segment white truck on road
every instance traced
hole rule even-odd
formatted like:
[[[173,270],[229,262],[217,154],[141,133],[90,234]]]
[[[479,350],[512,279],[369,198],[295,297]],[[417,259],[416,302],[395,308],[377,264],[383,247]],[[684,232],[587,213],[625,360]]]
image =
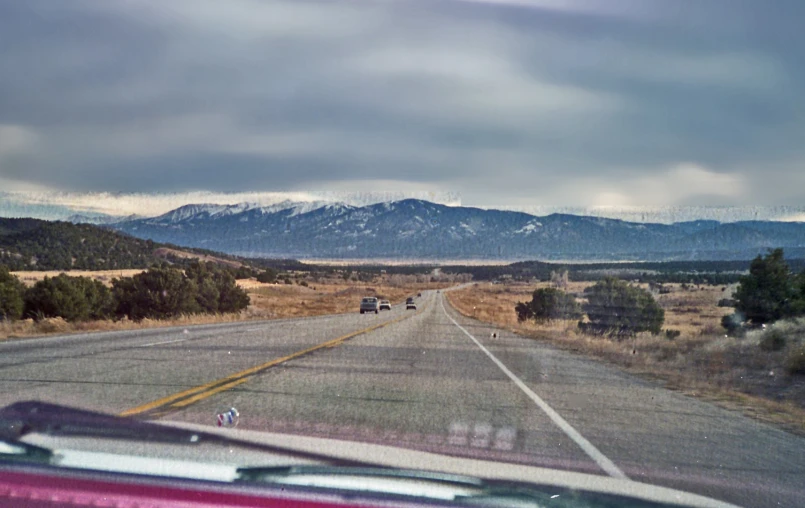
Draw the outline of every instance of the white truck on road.
[[[370,312],[379,313],[379,302],[377,298],[373,297],[364,297],[360,304],[360,313],[363,314],[366,312]]]

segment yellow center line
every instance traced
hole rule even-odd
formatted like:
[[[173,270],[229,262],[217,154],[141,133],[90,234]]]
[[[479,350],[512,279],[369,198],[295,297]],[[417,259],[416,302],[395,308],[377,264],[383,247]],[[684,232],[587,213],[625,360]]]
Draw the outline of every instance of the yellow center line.
[[[183,408],[203,399],[220,392],[228,390],[248,381],[248,378],[244,378],[226,384],[213,389],[175,403],[170,406],[172,408]]]
[[[260,365],[243,370],[220,379],[203,384],[121,412],[119,416],[134,416],[146,413],[157,413],[161,416],[168,412],[183,408],[221,392],[228,390],[246,382],[251,377],[267,369],[323,348],[335,348],[347,340],[399,322],[421,312],[419,311],[414,314],[406,315],[396,319],[353,332],[280,358],[275,359]]]

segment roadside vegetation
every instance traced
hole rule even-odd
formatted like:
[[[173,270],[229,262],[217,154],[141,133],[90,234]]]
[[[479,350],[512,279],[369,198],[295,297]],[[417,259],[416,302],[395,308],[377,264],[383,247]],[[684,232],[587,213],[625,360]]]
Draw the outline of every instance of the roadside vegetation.
[[[785,261],[782,250],[775,250],[752,261],[749,273],[738,278],[737,284],[644,283],[607,278],[596,281],[568,281],[566,277],[552,277],[552,282],[493,284],[479,283],[458,291],[446,293],[452,304],[463,314],[563,348],[606,360],[636,373],[660,380],[669,387],[712,399],[765,420],[777,422],[796,432],[805,434],[805,273],[794,273]]]
[[[592,282],[611,277],[643,283],[662,284],[710,284],[725,285],[737,283],[749,267],[750,261],[677,261],[655,262],[619,262],[575,263],[565,264],[553,262],[529,261],[492,265],[450,265],[441,267],[442,271],[449,273],[463,273],[470,274],[474,280],[491,280],[521,282],[550,282],[552,275],[563,272],[567,281]],[[795,259],[788,262],[794,271],[805,270],[805,259]],[[416,268],[408,267],[408,271]]]
[[[184,271],[166,264],[157,265],[129,277],[113,278],[110,287],[98,280],[84,276],[71,276],[63,273],[53,277],[46,276],[28,287],[4,266],[0,266],[0,319],[7,327],[20,320],[29,320],[36,323],[58,320],[68,323],[77,323],[106,320],[123,320],[134,321],[168,319],[189,315],[238,313],[249,305],[249,295],[235,283],[236,270],[223,268],[213,263],[193,261]]]
[[[362,296],[375,296],[397,305],[421,290],[445,288],[458,282],[466,282],[469,277],[446,274],[388,274],[317,268],[313,271],[298,269],[310,267],[290,262],[282,266],[295,269],[277,270],[270,268],[262,270],[195,261],[185,268],[160,264],[147,270],[54,272],[10,272],[0,266],[0,313],[0,339],[80,332],[105,331],[299,317],[355,312]],[[17,298],[5,298],[11,293]]]

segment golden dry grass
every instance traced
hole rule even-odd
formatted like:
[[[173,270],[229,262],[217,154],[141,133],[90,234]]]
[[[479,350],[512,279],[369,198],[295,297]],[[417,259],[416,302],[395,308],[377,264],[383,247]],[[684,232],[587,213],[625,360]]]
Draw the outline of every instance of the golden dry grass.
[[[525,285],[493,285],[484,283],[445,293],[451,304],[463,315],[496,325],[527,337],[545,341],[562,348],[603,359],[633,373],[661,381],[667,386],[739,410],[758,419],[779,424],[797,433],[805,434],[805,403],[802,386],[792,391],[791,384],[802,385],[802,381],[783,373],[784,352],[763,352],[758,348],[759,332],[742,339],[725,337],[720,326],[721,316],[731,313],[733,309],[717,307],[718,300],[726,297],[720,286],[685,291],[680,285],[669,285],[673,293],[655,296],[666,312],[665,328],[679,330],[682,335],[671,341],[663,335],[639,334],[635,337],[619,340],[581,333],[575,321],[556,321],[539,324],[533,321],[518,323],[514,307],[518,301],[530,301],[533,290],[549,284]],[[574,282],[565,291],[581,296],[585,287],[593,283]],[[792,347],[799,344],[802,326],[794,333]]]
[[[170,319],[158,320],[146,319],[136,322],[125,319],[119,320],[100,320],[81,322],[68,322],[61,318],[49,318],[36,322],[32,318],[11,323],[7,322],[0,322],[0,340],[11,338],[33,338],[57,334],[66,334],[143,329],[176,326],[184,326],[242,321],[250,318],[245,310],[243,314],[205,314],[180,316]]]
[[[309,283],[309,287],[297,285],[273,284],[261,284],[254,281],[240,281],[241,285],[247,287],[252,303],[249,310],[266,318],[283,318],[344,313],[357,311],[361,298],[365,296],[373,296],[390,300],[392,305],[399,305],[408,297],[426,288],[415,286],[392,286],[372,283],[352,284],[337,283],[331,284]]]
[[[84,271],[80,270],[62,271],[25,271],[11,272],[15,275],[27,286],[32,286],[37,282],[47,277],[55,277],[62,273],[71,276],[82,276],[91,278],[100,281],[109,287],[113,278],[131,277],[144,271],[141,269],[123,269],[118,270]]]

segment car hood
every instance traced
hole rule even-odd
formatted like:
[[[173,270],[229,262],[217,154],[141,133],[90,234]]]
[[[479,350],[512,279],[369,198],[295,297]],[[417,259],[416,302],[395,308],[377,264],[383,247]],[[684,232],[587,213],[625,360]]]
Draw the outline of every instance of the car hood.
[[[648,501],[694,507],[734,507],[734,505],[702,496],[672,489],[623,479],[523,465],[450,456],[390,446],[334,439],[227,428],[221,429],[204,425],[181,422],[169,422],[159,421],[158,423],[178,428],[212,433],[262,445],[285,447],[301,452],[325,455],[334,459],[359,462],[400,469],[409,469],[475,477],[491,480],[501,480],[553,486],[563,488],[632,497]]]

